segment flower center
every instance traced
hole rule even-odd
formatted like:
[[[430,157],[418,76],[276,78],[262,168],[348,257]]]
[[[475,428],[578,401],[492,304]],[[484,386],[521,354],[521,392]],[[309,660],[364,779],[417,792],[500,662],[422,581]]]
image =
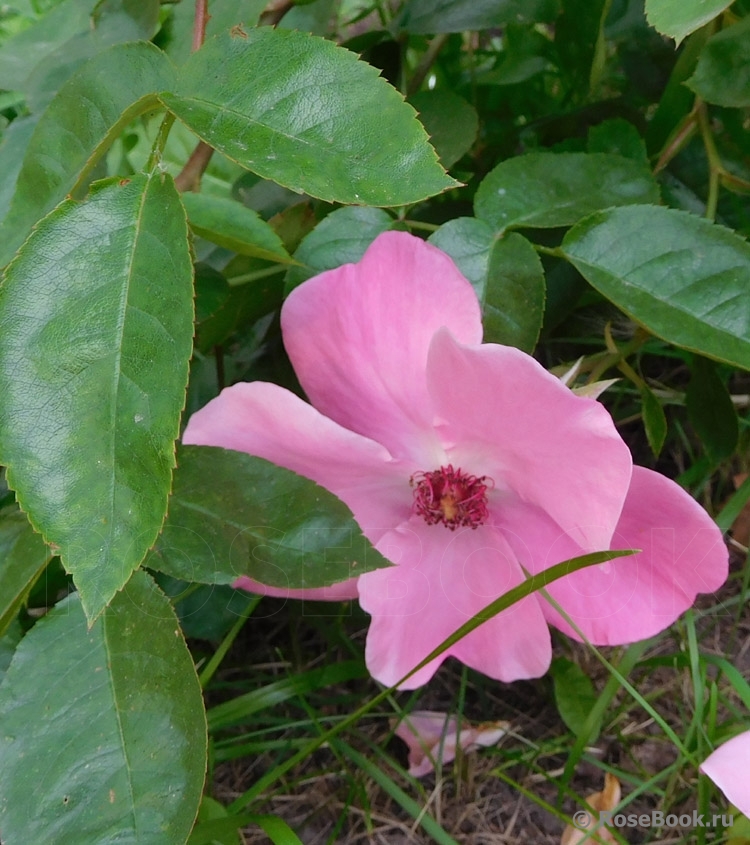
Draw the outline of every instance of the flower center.
[[[461,470],[449,465],[430,472],[418,472],[411,476],[410,485],[414,491],[414,510],[430,525],[441,522],[451,530],[455,530],[458,526],[466,526],[474,529],[487,521],[489,514],[487,506],[487,492],[492,486],[492,481],[486,476],[479,477],[465,473]]]

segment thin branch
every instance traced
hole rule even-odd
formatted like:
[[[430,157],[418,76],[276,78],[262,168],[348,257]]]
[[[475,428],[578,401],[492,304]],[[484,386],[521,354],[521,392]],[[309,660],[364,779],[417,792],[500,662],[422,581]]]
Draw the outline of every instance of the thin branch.
[[[264,26],[276,26],[286,14],[295,5],[291,0],[275,0],[275,2],[271,2],[261,16],[259,20],[259,25]]]
[[[202,176],[206,169],[214,152],[213,148],[208,145],[204,142],[200,141],[182,170],[175,179],[175,185],[180,192],[195,191],[199,189]]]
[[[199,49],[202,45],[205,39],[206,29],[209,18],[208,9],[208,0],[195,0],[195,12],[193,33],[192,48],[193,52]]]
[[[175,179],[175,185],[179,192],[194,191],[199,191],[202,176],[206,169],[213,153],[213,148],[201,141],[200,141],[193,152],[182,170]],[[195,0],[195,12],[192,45],[192,52],[198,51],[205,40],[206,29],[209,18],[208,9],[208,0]]]
[[[417,93],[429,72],[437,57],[448,39],[448,34],[441,34],[434,37],[430,42],[426,51],[407,86],[407,96]]]

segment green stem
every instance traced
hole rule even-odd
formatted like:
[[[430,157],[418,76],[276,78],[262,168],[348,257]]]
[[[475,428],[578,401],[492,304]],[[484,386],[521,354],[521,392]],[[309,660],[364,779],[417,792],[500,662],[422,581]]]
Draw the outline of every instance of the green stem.
[[[426,231],[431,233],[436,231],[440,228],[439,225],[420,221],[406,219],[401,221],[411,229]]]
[[[277,265],[265,269],[233,277],[228,280],[231,287],[235,287],[247,283],[262,279],[287,270],[287,265]]]
[[[407,85],[407,96],[413,95],[419,91],[423,83],[431,68],[448,39],[448,34],[444,33],[436,36],[431,40],[425,53],[419,63]]]
[[[175,117],[172,113],[168,112],[165,116],[160,126],[153,144],[152,149],[147,164],[146,170],[150,173],[158,167],[162,160],[163,154],[169,133],[175,121]]]
[[[252,596],[246,607],[228,633],[199,676],[199,681],[202,689],[205,689],[226,655],[240,631],[261,600],[262,596]]]
[[[533,243],[532,245],[537,252],[543,254],[548,255],[559,258],[566,258],[565,254],[561,247],[547,247],[539,244]]]
[[[709,188],[705,216],[711,220],[715,219],[718,200],[719,181],[724,169],[712,135],[705,103],[701,102],[697,108],[698,118],[701,134],[709,165]]]

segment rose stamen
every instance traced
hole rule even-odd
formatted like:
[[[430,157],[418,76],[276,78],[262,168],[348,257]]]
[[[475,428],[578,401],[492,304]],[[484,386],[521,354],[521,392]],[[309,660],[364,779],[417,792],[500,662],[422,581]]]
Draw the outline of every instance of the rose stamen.
[[[485,476],[478,477],[466,473],[449,465],[430,472],[417,472],[410,478],[410,484],[414,489],[414,510],[429,524],[442,523],[452,531],[460,526],[474,529],[486,522],[489,516],[487,505],[487,492],[492,486],[492,480]]]

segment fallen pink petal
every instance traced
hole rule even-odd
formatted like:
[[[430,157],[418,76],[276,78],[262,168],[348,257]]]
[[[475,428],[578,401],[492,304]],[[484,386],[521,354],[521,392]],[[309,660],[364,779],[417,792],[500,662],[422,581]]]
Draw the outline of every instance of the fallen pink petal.
[[[642,552],[578,571],[550,585],[548,592],[586,639],[597,645],[626,644],[649,637],[669,626],[702,593],[715,591],[727,578],[728,556],[720,531],[705,511],[678,485],[660,474],[635,465],[606,408],[593,398],[577,395],[522,350],[483,342],[480,306],[472,287],[445,253],[409,234],[388,231],[373,242],[360,262],[322,273],[296,288],[285,301],[281,317],[285,347],[310,404],[277,385],[259,382],[234,384],[190,418],[185,443],[224,447],[264,458],[318,482],[346,503],[366,536],[396,566],[371,572],[337,586],[313,591],[273,589],[242,578],[237,585],[269,595],[337,599],[356,597],[372,618],[365,649],[369,672],[383,684],[394,685],[465,621],[531,574],[592,551],[639,548]],[[551,662],[550,624],[577,640],[580,634],[543,597],[534,594],[496,615],[409,678],[403,688],[423,685],[449,655],[501,682],[542,676]]]
[[[750,730],[734,737],[717,748],[700,766],[700,770],[712,780],[721,790],[730,802],[734,805],[746,816],[750,816],[750,782],[747,775],[750,756]]]
[[[465,752],[470,752],[482,747],[490,747],[496,744],[507,732],[509,726],[507,722],[492,722],[473,725],[462,719],[460,732],[458,718],[446,713],[431,711],[415,711],[405,716],[396,728],[395,734],[407,744],[409,751],[408,761],[410,774],[415,777],[422,777],[434,771],[437,763],[444,765],[455,759],[458,747]]]

